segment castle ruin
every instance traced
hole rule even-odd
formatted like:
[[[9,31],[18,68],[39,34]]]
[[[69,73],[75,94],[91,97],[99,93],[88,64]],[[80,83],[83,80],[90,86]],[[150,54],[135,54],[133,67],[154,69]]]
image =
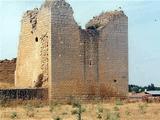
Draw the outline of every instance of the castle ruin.
[[[60,99],[65,99],[71,96],[83,99],[87,99],[95,97],[99,97],[103,98],[116,96],[123,97],[127,96],[128,92],[128,19],[126,15],[121,11],[114,11],[102,13],[98,16],[94,17],[86,24],[86,29],[81,29],[74,19],[73,15],[73,11],[70,5],[63,0],[46,0],[39,9],[28,10],[23,16],[21,24],[21,30],[16,67],[15,76],[15,88],[48,88],[49,94],[49,100]]]

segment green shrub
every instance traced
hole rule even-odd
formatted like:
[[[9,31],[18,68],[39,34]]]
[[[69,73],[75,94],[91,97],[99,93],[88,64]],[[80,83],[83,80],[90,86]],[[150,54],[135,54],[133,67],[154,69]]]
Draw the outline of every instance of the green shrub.
[[[81,105],[78,101],[74,101],[72,104],[72,105],[73,108],[77,108],[81,106]]]
[[[16,112],[12,112],[10,118],[13,119],[17,118],[17,113]]]
[[[102,119],[103,117],[103,111],[104,113],[103,107],[99,104],[98,103],[97,110],[97,117],[98,119]]]
[[[98,113],[97,116],[98,119],[102,119],[102,114]]]
[[[76,103],[75,101],[72,105],[72,107],[75,109],[70,113],[77,115],[77,120],[82,120],[82,113],[86,111],[85,110],[78,101]]]

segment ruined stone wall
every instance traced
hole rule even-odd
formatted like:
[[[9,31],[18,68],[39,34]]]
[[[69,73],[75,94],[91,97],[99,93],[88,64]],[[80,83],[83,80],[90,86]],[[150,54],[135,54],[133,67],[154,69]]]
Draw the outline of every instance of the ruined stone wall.
[[[127,35],[128,29],[126,28],[128,24],[127,21],[127,17],[121,12],[117,11],[100,15],[92,20],[87,24],[87,29],[85,30],[80,29],[74,20],[72,8],[66,3],[63,0],[58,2],[53,2],[51,6],[51,37],[51,64],[52,68],[51,73],[51,84],[50,99],[56,99],[60,98],[63,99],[70,96],[81,97],[79,98],[87,99],[94,96],[100,97],[117,96],[126,96],[128,91],[128,52]]]
[[[7,88],[14,87],[14,81],[15,83],[14,78],[14,77],[16,65],[16,59],[12,59],[14,60],[0,60],[0,88]]]
[[[122,12],[124,11],[112,11],[110,12],[102,13],[98,16],[94,17],[86,24],[86,28],[89,29],[97,30],[99,34],[98,41],[98,69],[98,81],[99,86],[97,90],[98,90],[98,94],[104,96],[108,95],[109,96],[126,96],[128,93],[128,20],[127,16]]]
[[[36,83],[40,87],[49,87],[49,100],[62,99],[72,96],[85,99],[96,97],[106,98],[104,97],[126,96],[128,91],[128,19],[122,11],[116,11],[104,13],[99,16],[94,17],[86,26],[87,29],[84,30],[79,27],[75,21],[73,15],[73,11],[69,4],[62,0],[46,0],[39,10],[35,9],[31,11],[26,12],[22,21],[22,28],[21,32],[19,49],[16,72],[16,87],[34,87]],[[37,80],[41,77],[40,81]]]
[[[98,40],[99,34],[97,30],[93,29],[87,29],[85,30],[80,30],[81,35],[80,33],[81,46],[80,51],[82,55],[82,59],[80,59],[81,64],[82,62],[83,71],[84,75],[83,73],[84,82],[83,89],[86,91],[83,93],[83,97],[85,100],[85,97],[89,97],[93,96],[98,95],[98,87],[99,79],[98,62]]]
[[[100,34],[99,47],[99,78],[103,83],[107,83],[108,84],[118,93],[115,93],[119,96],[126,96],[128,93],[128,19],[124,14],[122,11],[116,11],[107,15],[110,17],[110,21],[107,23],[105,27],[99,30]]]
[[[51,98],[55,98],[60,97],[75,95],[79,93],[83,92],[83,88],[81,84],[83,84],[83,68],[82,63],[80,63],[81,54],[80,53],[80,43],[79,28],[75,21],[74,20],[73,15],[73,11],[69,4],[64,1],[61,1],[57,2],[53,2],[53,4],[51,8],[51,33],[52,37],[51,42],[51,63],[52,69],[51,90],[52,88],[51,94]]]
[[[41,10],[36,9],[28,11],[24,14],[22,21],[22,26],[20,36],[20,41],[19,45],[17,61],[16,74],[16,87],[20,87],[24,88],[29,87],[35,87],[35,83],[36,85],[39,81],[38,81],[38,76],[41,74],[43,74],[43,81],[40,81],[41,83],[40,87],[46,87],[48,84],[48,40],[50,36],[50,32],[49,23],[50,19],[48,9],[43,9]]]

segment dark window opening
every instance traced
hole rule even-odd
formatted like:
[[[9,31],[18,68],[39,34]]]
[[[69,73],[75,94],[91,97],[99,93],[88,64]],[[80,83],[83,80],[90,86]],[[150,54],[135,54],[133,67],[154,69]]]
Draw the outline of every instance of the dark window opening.
[[[37,38],[36,36],[35,41],[38,42],[38,37]]]
[[[115,84],[117,81],[118,80],[114,80]]]
[[[89,65],[92,66],[92,60],[89,60]]]

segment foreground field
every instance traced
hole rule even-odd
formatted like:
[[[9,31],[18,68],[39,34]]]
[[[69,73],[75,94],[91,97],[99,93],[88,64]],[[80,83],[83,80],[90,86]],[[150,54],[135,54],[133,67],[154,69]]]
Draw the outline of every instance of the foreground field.
[[[23,120],[77,120],[81,119],[84,120],[160,120],[160,104],[156,103],[144,103],[140,102],[134,103],[126,103],[118,102],[116,103],[110,103],[106,104],[102,103],[92,104],[80,104],[68,105],[54,104],[50,107],[48,106],[44,106],[40,104],[35,106],[31,105],[24,105],[16,107],[0,107],[0,120],[10,120],[14,119]]]

